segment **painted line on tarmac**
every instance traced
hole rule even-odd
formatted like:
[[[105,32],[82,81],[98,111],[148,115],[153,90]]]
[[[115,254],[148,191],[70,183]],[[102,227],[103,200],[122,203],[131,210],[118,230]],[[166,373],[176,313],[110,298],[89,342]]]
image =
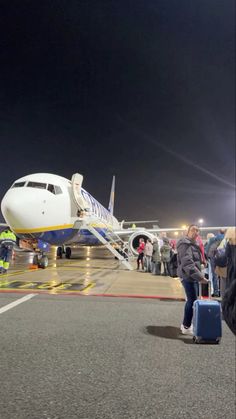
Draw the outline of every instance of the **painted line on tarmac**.
[[[7,278],[11,276],[23,274],[24,273],[29,271],[27,270],[28,271],[20,270],[22,271],[9,272],[6,274],[1,274],[0,276],[1,280],[3,278]]]
[[[87,297],[100,297],[121,298],[150,299],[154,299],[162,301],[175,301],[184,302],[185,298],[180,297],[158,296],[143,295],[121,294],[101,294],[95,293],[97,294],[90,293],[92,294],[86,293],[88,289],[93,287],[89,285],[89,286],[80,291],[66,290],[55,292],[55,289],[47,290],[31,290],[30,289],[31,293],[35,293],[34,295],[44,294],[48,295],[59,296],[65,295],[70,296]],[[11,293],[20,294],[24,293],[24,295],[27,291],[28,290],[12,289],[1,289],[0,293]]]
[[[18,305],[23,303],[36,296],[38,294],[29,294],[25,296],[5,306],[1,308],[0,309],[0,314],[1,314],[17,306]]]
[[[8,272],[10,273],[0,275],[0,279],[7,279],[8,277],[15,276],[27,273],[34,273],[40,271],[37,269],[33,270],[29,269],[25,270],[18,271],[12,272]],[[50,269],[49,267],[48,269]]]

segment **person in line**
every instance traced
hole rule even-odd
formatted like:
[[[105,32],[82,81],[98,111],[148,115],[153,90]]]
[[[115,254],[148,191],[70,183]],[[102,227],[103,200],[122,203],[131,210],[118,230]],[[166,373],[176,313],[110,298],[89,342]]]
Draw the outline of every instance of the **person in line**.
[[[159,242],[157,238],[155,237],[154,236],[153,243],[153,249],[152,258],[153,266],[152,271],[153,275],[160,275],[161,273],[161,258],[160,253]]]
[[[192,325],[193,311],[193,302],[197,299],[198,295],[198,282],[207,283],[207,282],[201,269],[202,259],[202,255],[199,247],[196,241],[199,233],[199,229],[197,225],[191,224],[188,229],[186,237],[180,239],[177,244],[178,273],[185,291],[186,297],[187,300],[185,304],[183,321],[180,328],[182,333],[192,335],[193,333]]]
[[[176,252],[176,240],[175,239],[171,239],[169,243],[171,247],[173,252]]]
[[[201,237],[199,233],[196,239],[196,241],[200,249],[202,260],[202,264],[206,266],[207,264],[207,262],[205,254],[205,250],[203,242]]]
[[[204,245],[204,251],[206,262],[206,267],[205,272],[207,273],[208,277],[209,285],[211,290],[211,294],[213,294],[214,293],[213,280],[211,268],[210,262],[207,257],[206,252],[207,249],[209,245],[209,241],[216,236],[212,233],[208,233],[207,235],[207,239]]]
[[[227,279],[227,260],[225,252],[226,250],[227,240],[224,236],[224,238],[220,244],[217,248],[216,253],[214,258],[215,260],[215,267],[216,265],[215,272],[216,274],[219,279],[220,285],[220,295],[221,299],[223,299],[225,294]]]
[[[153,246],[151,241],[148,237],[145,247],[144,252],[146,264],[146,272],[152,272],[152,262]]]
[[[212,274],[213,291],[212,296],[218,297],[219,295],[219,284],[218,277],[215,271],[216,266],[215,263],[215,259],[214,259],[216,251],[218,247],[224,238],[224,231],[220,230],[218,234],[209,239],[208,244],[205,248],[205,252],[209,263],[210,264],[211,276]]]
[[[16,242],[16,237],[9,227],[7,227],[0,235],[0,274],[4,274],[8,271],[10,263],[9,261],[11,260],[13,248]]]
[[[225,261],[225,266],[216,266],[216,270],[218,274],[221,278],[222,289],[221,293],[222,301],[222,309],[224,318],[229,327],[235,335],[236,333],[236,227],[231,227],[227,229],[227,230],[224,238],[218,249],[222,251],[221,261]]]
[[[163,245],[160,249],[161,257],[161,262],[162,260],[164,270],[163,275],[166,276],[170,275],[170,270],[169,265],[171,257],[171,247],[169,243],[169,241],[167,237],[164,237],[163,240]]]
[[[170,262],[169,264],[170,276],[173,277],[173,278],[178,276],[177,273],[177,250],[176,245],[177,247],[177,243],[176,239],[171,239],[170,241],[171,251]]]
[[[141,263],[141,267],[143,271],[144,269],[144,256],[145,242],[143,238],[140,238],[139,241],[139,247],[137,249],[138,254],[137,263],[137,270],[139,270],[140,266]]]
[[[226,289],[227,289],[236,278],[236,227],[231,227],[227,229],[225,236],[227,242],[225,252],[227,268],[227,272]]]
[[[231,331],[236,335],[236,279],[234,279],[226,290],[223,298],[222,305],[222,310],[224,319]]]

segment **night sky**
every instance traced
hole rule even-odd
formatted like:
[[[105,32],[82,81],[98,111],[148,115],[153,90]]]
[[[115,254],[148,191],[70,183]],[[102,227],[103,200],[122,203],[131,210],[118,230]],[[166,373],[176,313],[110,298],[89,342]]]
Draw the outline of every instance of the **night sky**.
[[[116,190],[115,213],[118,219],[159,219],[160,226],[178,226],[204,217],[205,225],[235,225],[235,11],[234,0],[92,0],[19,0],[1,1],[0,50],[0,104],[1,172],[0,199],[16,178],[32,173],[49,172],[70,178],[76,171],[84,175],[84,187],[104,205],[108,204],[112,175],[116,174]]]

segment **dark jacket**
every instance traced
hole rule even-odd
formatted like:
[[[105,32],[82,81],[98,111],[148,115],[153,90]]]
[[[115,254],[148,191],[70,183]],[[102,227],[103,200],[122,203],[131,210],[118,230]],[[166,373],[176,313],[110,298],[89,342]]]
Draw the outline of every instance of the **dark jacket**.
[[[208,259],[214,258],[214,257],[216,250],[220,244],[221,242],[224,238],[224,234],[218,233],[217,235],[209,239],[208,243],[206,243],[205,248],[205,253]]]
[[[171,246],[167,243],[164,242],[163,246],[160,248],[161,258],[162,262],[170,262],[171,254]]]
[[[199,281],[204,278],[204,276],[201,271],[201,252],[199,247],[197,243],[191,240],[187,236],[178,241],[177,246],[177,251],[178,267],[177,271],[179,278],[187,280],[190,282],[194,282]]]
[[[159,245],[158,241],[155,241],[153,244],[153,252],[152,256],[154,264],[155,263],[157,263],[161,261],[161,258],[159,249]]]
[[[225,292],[225,294],[222,303],[222,308],[224,319],[226,322],[228,326],[235,335],[236,335],[236,280],[235,278]]]
[[[231,244],[228,242],[226,246],[225,254],[227,261],[227,283],[230,284],[235,278],[236,280],[236,245]]]

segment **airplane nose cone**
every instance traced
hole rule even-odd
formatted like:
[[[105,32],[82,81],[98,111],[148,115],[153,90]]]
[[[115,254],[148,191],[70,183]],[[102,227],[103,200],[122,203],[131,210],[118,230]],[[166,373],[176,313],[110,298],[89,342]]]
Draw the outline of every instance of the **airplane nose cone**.
[[[35,216],[38,211],[40,206],[40,211],[42,215],[41,204],[36,206],[36,202],[34,194],[30,194],[26,193],[23,189],[14,189],[14,188],[7,191],[1,203],[1,210],[5,220],[10,227],[14,230],[21,230],[33,228],[35,225]]]
[[[14,228],[19,228],[19,226],[22,222],[22,216],[20,206],[21,208],[21,200],[19,200],[19,194],[17,190],[17,193],[12,193],[12,190],[9,190],[5,195],[2,200],[1,205],[1,210],[4,218],[8,225],[14,230]]]

